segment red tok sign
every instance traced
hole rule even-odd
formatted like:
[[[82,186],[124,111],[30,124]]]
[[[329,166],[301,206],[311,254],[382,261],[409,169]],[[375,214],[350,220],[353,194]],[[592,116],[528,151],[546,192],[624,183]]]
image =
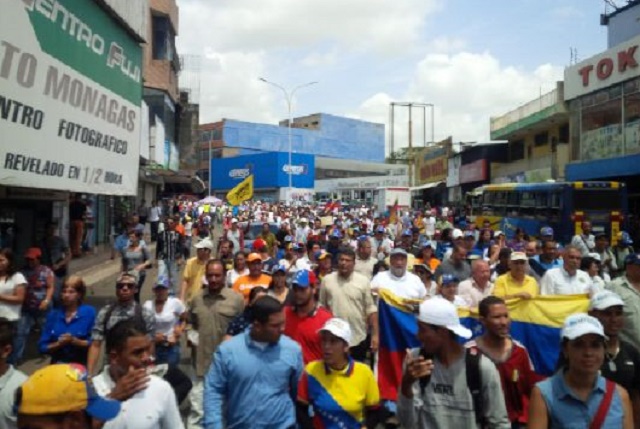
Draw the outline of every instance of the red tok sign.
[[[611,58],[609,57],[602,58],[595,66],[593,64],[587,65],[579,69],[578,72],[582,78],[582,83],[584,87],[588,86],[590,81],[590,77],[595,67],[595,74],[598,80],[605,80],[611,76],[616,69],[616,65],[618,73],[623,73],[628,69],[633,69],[638,67],[638,63],[635,58],[635,55],[639,45],[635,45],[624,50],[618,52],[616,57]]]

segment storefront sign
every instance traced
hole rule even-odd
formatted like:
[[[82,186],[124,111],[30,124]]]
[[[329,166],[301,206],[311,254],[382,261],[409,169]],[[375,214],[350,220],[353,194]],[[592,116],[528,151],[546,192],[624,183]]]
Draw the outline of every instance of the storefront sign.
[[[628,41],[566,69],[565,70],[564,99],[569,100],[580,96],[635,77],[640,75],[640,35]]]
[[[483,181],[487,180],[487,162],[485,159],[481,159],[474,162],[461,166],[460,171],[460,184],[470,183],[475,182]]]
[[[333,192],[338,190],[365,189],[375,190],[375,189],[383,187],[404,187],[408,186],[408,179],[407,175],[402,175],[398,176],[373,176],[353,178],[316,180],[315,183],[315,192]]]
[[[0,133],[0,184],[5,185],[115,195],[135,195],[137,191],[140,138],[140,125],[142,48],[96,2],[67,0],[49,1],[24,0],[4,2],[0,20]]]
[[[289,178],[292,178],[292,187],[303,189],[313,189],[315,173],[315,159],[312,155],[293,153],[292,158],[292,167],[290,168],[288,152],[269,152],[260,154],[239,156],[227,158],[215,158],[211,160],[212,184],[212,190],[227,190],[234,187],[250,174],[254,174],[254,187],[257,189],[289,187]]]

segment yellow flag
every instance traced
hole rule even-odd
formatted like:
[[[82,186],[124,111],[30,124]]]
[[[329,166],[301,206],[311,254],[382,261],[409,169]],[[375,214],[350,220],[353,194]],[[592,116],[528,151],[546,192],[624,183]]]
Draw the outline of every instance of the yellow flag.
[[[230,204],[234,206],[238,205],[244,201],[251,199],[253,196],[253,175],[249,175],[248,177],[227,193],[226,197]]]

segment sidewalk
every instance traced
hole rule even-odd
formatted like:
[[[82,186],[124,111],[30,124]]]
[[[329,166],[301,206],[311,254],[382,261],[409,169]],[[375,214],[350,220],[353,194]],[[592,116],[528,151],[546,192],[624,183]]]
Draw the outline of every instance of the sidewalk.
[[[102,245],[95,254],[84,255],[83,257],[71,260],[69,264],[69,273],[81,276],[87,285],[94,285],[106,279],[119,273],[121,269],[121,260],[120,255],[115,255],[115,259],[111,259],[111,248],[107,245]],[[156,243],[151,243],[147,245],[151,259],[155,258]]]

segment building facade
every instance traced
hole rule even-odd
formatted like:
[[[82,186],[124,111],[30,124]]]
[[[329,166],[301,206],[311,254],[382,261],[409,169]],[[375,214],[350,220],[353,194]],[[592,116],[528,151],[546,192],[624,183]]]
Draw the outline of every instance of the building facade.
[[[0,157],[4,160],[0,165],[0,246],[13,248],[20,257],[26,248],[41,242],[47,221],[56,220],[59,225],[59,234],[66,237],[69,227],[69,203],[73,193],[81,195],[91,205],[95,219],[91,236],[97,244],[108,242],[116,210],[138,191],[140,146],[144,133],[142,90],[143,53],[141,45],[146,39],[148,1],[128,2],[118,0],[81,1],[59,1],[52,5],[45,2],[7,2],[0,17],[0,37],[3,41],[0,57],[7,68],[0,78],[2,89],[0,104],[13,113],[0,119]],[[81,44],[65,25],[71,19],[91,31],[91,40]]]
[[[492,166],[491,173],[491,183],[531,183],[564,179],[564,167],[570,158],[569,147],[569,114],[564,98],[564,82],[558,82],[555,89],[499,117],[491,118],[490,122],[491,140],[507,140],[505,161]]]

